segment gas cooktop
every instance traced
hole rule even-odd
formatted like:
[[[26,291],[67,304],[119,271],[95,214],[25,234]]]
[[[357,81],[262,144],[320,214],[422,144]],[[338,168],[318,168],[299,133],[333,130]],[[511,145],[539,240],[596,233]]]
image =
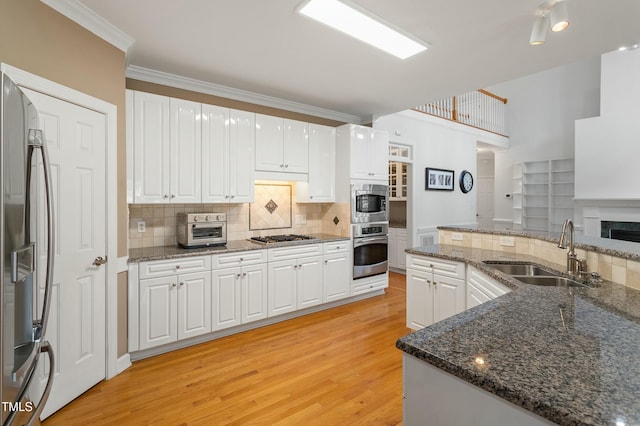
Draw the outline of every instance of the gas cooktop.
[[[270,244],[286,242],[291,242],[316,241],[320,239],[312,236],[307,235],[293,234],[284,234],[282,235],[277,235],[265,236],[253,237],[250,239],[251,241],[263,244]]]

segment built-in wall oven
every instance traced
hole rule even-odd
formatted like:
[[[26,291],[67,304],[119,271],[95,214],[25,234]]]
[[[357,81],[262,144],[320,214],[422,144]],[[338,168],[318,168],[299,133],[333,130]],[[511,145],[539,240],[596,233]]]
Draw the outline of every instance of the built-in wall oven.
[[[368,184],[351,184],[351,223],[388,222],[388,185]]]
[[[203,247],[217,245],[224,245],[227,241],[227,228],[226,213],[198,213],[194,214],[178,213],[177,218],[177,241],[179,245],[186,248]]]
[[[385,221],[378,223],[366,223],[353,225],[353,278],[356,279],[386,273],[388,269],[388,225]]]

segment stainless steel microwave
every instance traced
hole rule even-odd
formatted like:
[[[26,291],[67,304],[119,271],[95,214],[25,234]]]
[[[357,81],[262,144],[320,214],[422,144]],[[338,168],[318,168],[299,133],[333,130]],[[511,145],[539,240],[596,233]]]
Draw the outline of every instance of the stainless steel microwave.
[[[388,196],[389,190],[388,185],[368,184],[351,184],[351,223],[381,222],[388,222]]]
[[[227,240],[227,228],[226,213],[203,213],[191,214],[179,213],[177,216],[177,241],[180,246],[188,248],[209,246],[226,244]]]

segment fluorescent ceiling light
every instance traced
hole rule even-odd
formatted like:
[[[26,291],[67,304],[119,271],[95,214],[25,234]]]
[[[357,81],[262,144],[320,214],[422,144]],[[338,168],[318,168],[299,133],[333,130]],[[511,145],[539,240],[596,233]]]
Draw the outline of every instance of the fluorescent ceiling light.
[[[427,49],[428,43],[402,33],[391,26],[378,17],[354,5],[335,0],[309,0],[298,9],[300,13],[356,38],[395,56],[401,59],[405,59]]]

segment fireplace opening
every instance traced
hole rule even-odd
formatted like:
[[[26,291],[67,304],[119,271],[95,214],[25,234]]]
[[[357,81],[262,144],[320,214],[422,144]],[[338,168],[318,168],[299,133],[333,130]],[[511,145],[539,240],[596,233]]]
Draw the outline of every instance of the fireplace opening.
[[[620,240],[640,243],[640,222],[631,222],[609,221],[601,221],[601,237]]]

